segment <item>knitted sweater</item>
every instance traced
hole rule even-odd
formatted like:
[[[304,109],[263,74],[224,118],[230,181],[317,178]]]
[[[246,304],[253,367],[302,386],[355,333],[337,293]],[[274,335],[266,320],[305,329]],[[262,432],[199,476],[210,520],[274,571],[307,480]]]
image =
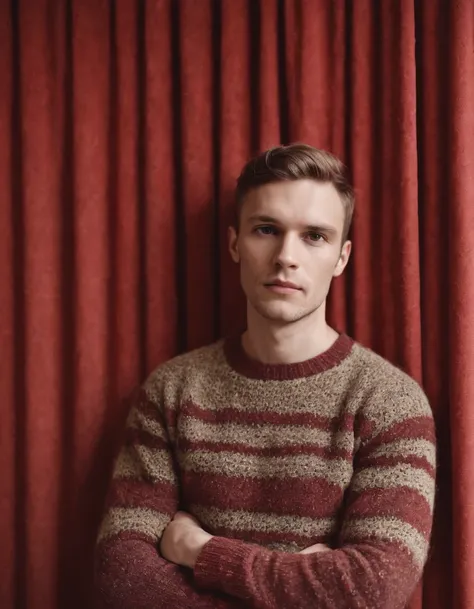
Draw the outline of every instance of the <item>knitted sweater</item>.
[[[247,357],[239,338],[227,339],[175,358],[155,370],[137,394],[127,425],[127,439],[117,459],[96,554],[96,589],[99,606],[126,609],[237,608],[398,609],[404,607],[422,573],[429,545],[435,486],[435,440],[432,414],[424,393],[412,379],[384,359],[342,334],[326,352],[302,363],[265,365]],[[214,537],[205,545],[193,570],[169,563],[159,555],[158,545],[163,531],[178,508],[193,514]],[[302,549],[316,543],[326,543],[333,549],[324,553],[298,554]]]

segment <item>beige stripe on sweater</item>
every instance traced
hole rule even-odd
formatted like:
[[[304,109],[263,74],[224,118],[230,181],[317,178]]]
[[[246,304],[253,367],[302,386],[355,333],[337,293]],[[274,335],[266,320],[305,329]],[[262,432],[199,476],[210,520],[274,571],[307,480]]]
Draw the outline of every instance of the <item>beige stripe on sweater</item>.
[[[122,532],[126,532],[133,531],[145,535],[152,541],[156,543],[170,521],[170,516],[166,514],[158,512],[145,508],[134,508],[116,507],[109,510],[101,526],[98,539],[98,543],[103,539],[111,537]]]
[[[207,441],[205,442],[236,444],[256,448],[293,446],[300,445],[311,445],[323,448],[336,448],[352,452],[355,438],[351,432],[341,432],[335,435],[323,430],[307,426],[285,425],[244,425],[236,423],[210,423],[189,417],[185,417],[181,423],[179,429],[181,436],[192,442]]]
[[[393,542],[398,542],[407,548],[413,557],[417,567],[422,567],[427,553],[429,543],[424,536],[408,523],[395,517],[373,517],[347,521],[343,527],[342,539],[357,540],[362,540],[366,543],[372,539],[383,541],[386,540]]]
[[[431,509],[433,509],[434,501],[434,493],[435,479],[423,470],[407,464],[400,464],[395,466],[380,466],[368,468],[358,472],[354,477],[351,485],[351,489],[356,492],[365,491],[376,488],[382,488],[386,489],[407,487],[420,493],[426,500]]]
[[[322,478],[344,489],[351,479],[352,471],[352,462],[344,459],[337,458],[329,460],[312,455],[296,455],[280,457],[264,457],[224,451],[217,452],[195,451],[191,453],[179,453],[179,461],[183,470],[223,475],[231,477],[235,476],[253,478],[290,478],[294,477],[303,478]]]
[[[290,515],[282,515],[242,510],[222,510],[194,505],[189,509],[201,522],[206,524],[210,529],[225,528],[236,532],[251,531],[266,533],[297,534],[310,539],[333,533],[336,522],[336,518],[313,518]]]
[[[166,441],[167,437],[162,425],[160,422],[144,415],[143,413],[133,409],[131,415],[128,422],[128,426],[132,429],[143,430],[151,435]]]
[[[371,452],[371,457],[405,457],[410,455],[424,459],[426,459],[427,463],[433,467],[436,465],[436,450],[434,444],[427,440],[420,438],[402,438],[386,444],[384,444]]]
[[[141,445],[132,447],[123,447],[118,456],[114,470],[114,478],[128,478],[135,479],[146,478],[153,482],[170,482],[177,485],[177,479],[173,469],[173,465],[171,457],[167,450],[159,449],[154,449]]]
[[[326,375],[331,375],[329,370],[323,377],[307,377],[302,384],[301,379],[289,381],[263,381],[228,375],[224,372],[213,382],[204,382],[204,377],[196,375],[194,382],[185,398],[204,409],[212,411],[226,409],[230,404],[234,410],[244,412],[261,412],[266,410],[279,414],[310,414],[325,418],[332,418],[340,415],[341,407],[331,381]],[[314,400],[308,399],[313,393],[318,395],[318,409],[314,408]],[[351,412],[348,405],[347,413],[355,414],[355,405]],[[237,394],[241,400],[234,399]]]

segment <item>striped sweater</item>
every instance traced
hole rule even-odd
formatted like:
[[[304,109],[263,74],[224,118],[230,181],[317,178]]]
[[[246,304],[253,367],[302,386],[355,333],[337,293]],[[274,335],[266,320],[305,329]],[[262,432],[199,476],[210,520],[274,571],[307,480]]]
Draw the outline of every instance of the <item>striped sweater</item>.
[[[414,380],[382,358],[342,334],[326,352],[302,363],[266,365],[250,359],[242,348],[240,337],[230,338],[177,357],[157,368],[138,392],[127,423],[127,437],[116,462],[96,554],[96,589],[99,606],[125,609],[238,608],[398,609],[404,607],[422,573],[429,545],[435,486],[435,439],[432,415],[426,396]],[[159,555],[159,540],[168,523],[178,508],[193,514],[214,537],[205,545],[193,570],[169,563]],[[316,543],[327,543],[333,550],[322,553],[298,554],[302,549]]]

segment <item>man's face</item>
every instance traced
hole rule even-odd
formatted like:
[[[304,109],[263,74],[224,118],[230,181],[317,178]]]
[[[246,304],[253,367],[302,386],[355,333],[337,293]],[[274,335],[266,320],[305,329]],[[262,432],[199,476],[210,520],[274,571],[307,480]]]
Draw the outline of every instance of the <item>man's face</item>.
[[[264,318],[285,324],[297,321],[316,312],[325,301],[333,277],[342,273],[349,259],[351,244],[348,240],[341,245],[344,222],[344,209],[339,196],[333,185],[312,180],[274,182],[249,191],[242,206],[239,233],[232,226],[229,230],[229,250],[234,261],[240,263],[241,283],[249,304]]]

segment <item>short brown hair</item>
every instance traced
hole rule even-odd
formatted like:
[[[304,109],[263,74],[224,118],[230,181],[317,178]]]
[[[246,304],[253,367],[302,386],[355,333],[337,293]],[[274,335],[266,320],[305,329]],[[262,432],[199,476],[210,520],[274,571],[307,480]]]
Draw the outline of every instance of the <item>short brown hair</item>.
[[[237,216],[236,221],[238,227],[243,200],[249,191],[259,186],[273,182],[309,179],[333,184],[341,199],[344,208],[345,216],[343,231],[343,243],[347,238],[352,220],[354,205],[354,191],[348,179],[346,166],[334,155],[324,150],[318,149],[303,143],[295,143],[289,145],[275,147],[261,153],[250,160],[244,167],[238,179],[235,194]]]

